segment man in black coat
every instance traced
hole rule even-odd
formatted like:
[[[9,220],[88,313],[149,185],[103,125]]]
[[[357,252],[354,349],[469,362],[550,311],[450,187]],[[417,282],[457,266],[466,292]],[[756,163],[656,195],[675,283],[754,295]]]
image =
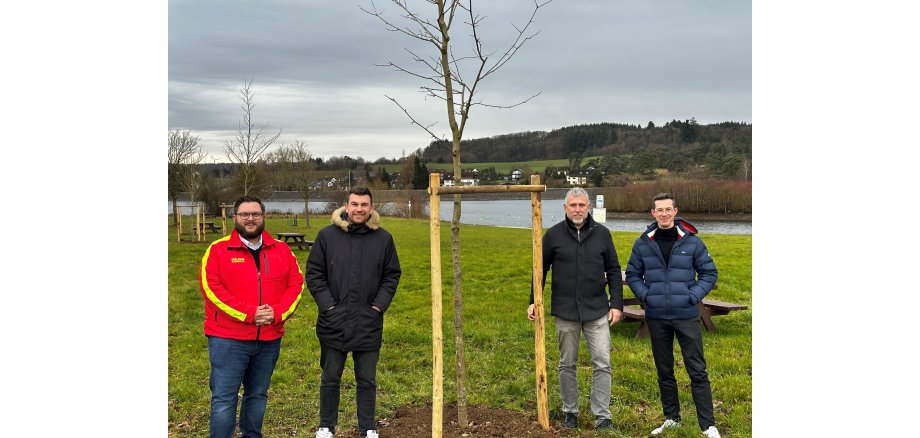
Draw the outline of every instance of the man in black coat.
[[[549,268],[553,269],[551,311],[555,318],[560,353],[559,376],[564,428],[577,428],[578,404],[578,386],[576,376],[576,367],[581,332],[584,334],[593,365],[590,405],[596,429],[613,429],[609,407],[611,391],[610,334],[608,327],[620,322],[623,306],[621,269],[609,229],[593,220],[589,213],[590,203],[587,192],[579,187],[567,191],[564,206],[566,219],[547,230],[543,238],[543,259],[544,281]],[[533,294],[531,294],[528,318],[534,320]]]
[[[379,226],[380,218],[373,207],[372,194],[366,187],[354,187],[348,191],[347,203],[332,214],[332,223],[318,232],[307,261],[306,283],[318,307],[316,331],[321,347],[320,420],[316,438],[332,438],[337,424],[341,377],[348,351],[352,352],[355,374],[358,424],[361,438],[377,438],[375,415],[376,399],[376,367],[382,342],[383,316],[390,304],[397,289],[401,273],[397,252],[391,234]]]

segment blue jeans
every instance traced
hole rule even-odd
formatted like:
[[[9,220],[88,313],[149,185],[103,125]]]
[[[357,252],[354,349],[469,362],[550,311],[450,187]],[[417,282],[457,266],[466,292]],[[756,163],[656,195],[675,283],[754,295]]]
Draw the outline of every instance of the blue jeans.
[[[234,434],[236,426],[236,411],[240,386],[242,384],[244,390],[239,419],[240,430],[244,438],[261,438],[263,420],[267,402],[267,393],[274,368],[280,353],[281,339],[270,341],[246,341],[208,336],[208,350],[211,369],[209,386],[211,391],[210,438],[231,438]]]
[[[356,388],[356,400],[359,432],[361,437],[365,437],[368,430],[376,430],[375,412],[376,398],[376,366],[379,359],[379,350],[372,351],[352,351]],[[347,352],[337,350],[321,344],[320,365],[322,369],[320,388],[320,418],[319,427],[327,427],[334,433],[338,418],[338,411],[340,399],[340,383],[347,356]]]

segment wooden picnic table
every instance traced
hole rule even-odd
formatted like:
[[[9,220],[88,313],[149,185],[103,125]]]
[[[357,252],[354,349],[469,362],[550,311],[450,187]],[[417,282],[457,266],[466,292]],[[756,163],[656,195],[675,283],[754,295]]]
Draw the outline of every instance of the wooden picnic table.
[[[749,308],[745,305],[707,299],[704,298],[697,306],[700,314],[700,319],[707,331],[715,332],[716,328],[711,316],[718,315],[726,315],[732,311],[745,310]],[[648,336],[648,328],[645,316],[645,310],[638,299],[634,297],[624,297],[623,322],[639,322],[640,326],[636,334],[636,338],[642,338]],[[621,272],[622,280],[624,285],[628,286],[626,282],[625,272]],[[717,285],[713,287],[716,289]]]
[[[200,223],[201,231],[203,232],[206,230],[216,233],[222,232],[221,231],[221,227],[216,226],[215,222],[210,221],[207,221]]]
[[[301,249],[306,249],[309,251],[312,245],[313,245],[313,241],[305,240],[305,233],[298,233],[288,232],[286,233],[276,233],[277,240],[282,241],[286,243],[290,246],[296,246]]]

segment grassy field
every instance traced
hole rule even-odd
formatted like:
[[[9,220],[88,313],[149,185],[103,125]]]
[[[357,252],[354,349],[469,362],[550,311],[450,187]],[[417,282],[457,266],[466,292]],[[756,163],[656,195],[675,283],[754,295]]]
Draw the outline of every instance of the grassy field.
[[[531,271],[531,230],[464,225],[461,230],[468,403],[513,409],[535,415],[533,324],[526,319]],[[403,271],[398,291],[385,319],[384,342],[378,369],[378,418],[387,418],[401,405],[424,405],[431,400],[431,328],[428,220],[386,218],[381,223],[394,235]],[[209,364],[203,325],[203,305],[196,274],[207,243],[177,242],[175,228],[168,227],[169,327],[168,436],[201,437],[208,435],[209,396],[208,383]],[[281,353],[272,381],[264,429],[266,436],[310,436],[318,421],[319,348],[315,334],[316,306],[307,290],[301,305],[287,325]],[[713,318],[719,331],[703,334],[718,426],[724,437],[752,436],[752,310]],[[621,323],[611,329],[613,381],[611,409],[615,425],[628,437],[642,437],[663,421],[654,367],[648,339],[634,339],[638,325]],[[752,299],[752,235],[703,235],[720,271],[718,287],[709,298],[751,305]],[[443,270],[445,403],[456,403],[449,225],[442,224],[442,264]],[[674,354],[684,423],[666,437],[699,437],[688,379],[679,354]],[[546,336],[547,368],[550,411],[559,409],[557,365],[558,355],[554,324],[547,303]],[[355,427],[354,384],[350,358],[343,379],[340,427]],[[582,347],[578,368],[582,413],[589,413],[590,359]],[[310,240],[327,220],[315,217],[313,228],[295,227],[283,218],[268,218],[267,228],[270,232],[303,231]],[[624,269],[636,233],[614,232],[614,243]],[[298,260],[303,264],[308,253],[297,249]]]

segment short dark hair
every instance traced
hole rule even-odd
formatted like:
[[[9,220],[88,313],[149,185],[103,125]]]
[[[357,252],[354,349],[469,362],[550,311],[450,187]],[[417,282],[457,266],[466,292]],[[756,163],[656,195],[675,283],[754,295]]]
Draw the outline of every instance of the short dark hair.
[[[241,196],[234,202],[233,209],[234,214],[238,212],[238,207],[245,202],[257,202],[260,206],[262,214],[266,211],[263,203],[260,198],[252,195],[245,195]]]
[[[373,204],[373,196],[371,192],[368,187],[362,186],[355,186],[350,188],[346,196],[346,204],[352,193],[359,196],[365,196],[365,195],[370,197],[371,204]]]
[[[655,201],[662,200],[672,200],[672,204],[674,208],[677,208],[677,203],[675,199],[670,194],[666,192],[664,192],[657,194],[653,199],[652,207],[651,207],[654,211],[655,207]]]

